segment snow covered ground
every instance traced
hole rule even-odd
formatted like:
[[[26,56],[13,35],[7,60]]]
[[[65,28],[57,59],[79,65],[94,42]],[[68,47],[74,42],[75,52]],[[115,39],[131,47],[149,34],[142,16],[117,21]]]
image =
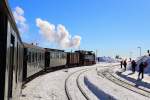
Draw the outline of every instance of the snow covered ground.
[[[95,94],[100,100],[149,100],[149,98],[142,96],[138,94],[127,89],[117,85],[114,83],[110,81],[105,78],[98,76],[97,76],[96,72],[92,71],[94,72],[90,71],[92,72],[87,73],[86,77],[85,75],[88,87],[92,90],[90,91],[93,91]]]
[[[65,80],[68,76],[70,74],[76,71],[81,69],[95,67],[93,66],[83,66],[85,67],[80,67],[72,68],[68,69],[68,72],[66,72],[66,69],[61,70],[49,73],[46,74],[38,77],[26,84],[26,86],[22,91],[22,97],[21,95],[20,100],[67,100],[67,96],[66,96],[64,87],[65,85]],[[99,64],[99,66],[104,65],[109,65],[105,63],[102,64]]]
[[[67,100],[67,98],[65,94],[64,86],[64,82],[65,80],[63,79],[67,77],[67,73],[63,71],[56,71],[58,72],[49,73],[45,75],[43,75],[39,77],[38,77],[30,82],[26,84],[26,88],[22,90],[22,96],[20,100]]]
[[[143,88],[149,91],[150,91],[150,57],[148,56],[141,56],[143,57],[138,57],[135,61],[137,62],[136,71],[135,73],[132,73],[131,68],[131,64],[129,64],[127,70],[128,68],[128,70],[124,72],[123,69],[116,69],[116,73],[118,70],[118,72],[122,72],[119,76],[124,79],[131,82],[141,88]],[[139,71],[138,73],[139,69],[139,65],[142,61],[146,61],[148,64],[148,65],[145,69],[144,73],[144,77],[141,81],[141,79],[138,79],[138,75]]]
[[[137,86],[141,88],[143,88],[149,91],[150,91],[150,76],[146,74],[144,75],[144,79],[140,80],[138,78],[138,72],[135,72],[133,75],[132,71],[127,71],[125,72],[124,72],[120,75],[119,76],[124,79],[133,83]]]
[[[97,64],[92,66],[88,66],[72,68],[68,69],[68,72],[66,72],[66,69],[61,70],[49,73],[46,74],[38,77],[26,84],[26,87],[22,90],[22,94],[20,98],[20,100],[67,100],[67,97],[65,91],[65,79],[72,73],[78,70],[79,70],[87,68],[92,68],[92,70],[90,70],[81,75],[79,79],[80,81],[79,83],[82,88],[86,94],[87,95],[89,96],[90,100],[117,100],[149,100],[149,98],[147,98],[131,91],[121,87],[104,78],[97,75],[97,70],[103,70],[106,66],[109,67],[114,66],[112,65],[116,65],[119,63],[99,63]],[[75,94],[77,95],[72,96],[74,100],[83,100],[78,93]],[[72,81],[69,82],[69,84],[71,88],[75,88],[74,87],[73,83],[75,79],[73,78],[72,77]],[[113,70],[118,71],[120,70],[118,65],[118,67],[114,67]],[[78,91],[73,91],[72,94],[73,95],[73,94]]]

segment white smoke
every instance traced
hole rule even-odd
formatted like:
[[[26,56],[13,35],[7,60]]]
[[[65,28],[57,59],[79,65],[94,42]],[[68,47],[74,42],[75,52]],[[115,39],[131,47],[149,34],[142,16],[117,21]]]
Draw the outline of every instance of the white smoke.
[[[58,45],[63,48],[76,48],[80,46],[81,37],[76,35],[77,36],[72,37],[69,33],[67,29],[65,28],[66,27],[60,24],[56,26],[55,25],[50,23],[47,21],[43,20],[39,18],[37,18],[36,21],[37,28],[38,26],[40,29],[40,31],[44,37],[45,38],[50,42],[56,43]]]
[[[22,8],[18,7],[17,6],[13,12],[14,17],[17,24],[19,28],[19,31],[22,33],[26,32],[27,30],[28,32],[28,25],[26,23],[26,18],[24,16],[24,10]]]

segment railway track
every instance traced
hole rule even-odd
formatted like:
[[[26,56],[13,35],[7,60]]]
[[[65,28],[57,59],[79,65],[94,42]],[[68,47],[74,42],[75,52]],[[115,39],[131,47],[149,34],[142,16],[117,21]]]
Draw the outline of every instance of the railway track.
[[[111,81],[116,84],[129,90],[139,94],[146,97],[150,98],[150,91],[144,90],[146,89],[139,88],[132,84],[124,81],[118,78],[117,79],[114,75],[113,76],[111,72],[108,71],[110,70],[102,70],[104,71],[100,71],[99,70],[98,75]]]
[[[90,100],[90,98],[87,94],[86,92],[79,83],[80,83],[79,79],[82,74],[90,70],[91,68],[86,68],[84,69],[83,69],[76,71],[72,73],[66,78],[65,83],[65,90],[68,100],[73,100],[73,97],[70,90],[71,90],[69,85],[68,84],[72,77],[76,77],[75,81],[76,85],[76,86],[84,98],[84,100]],[[111,66],[107,65],[105,66],[100,66],[102,67],[98,66],[92,68],[93,69],[97,68],[96,69],[99,67],[102,68],[107,68]],[[111,65],[112,67],[117,65]],[[79,99],[74,99],[77,100]]]
[[[84,91],[79,83],[79,79],[82,74],[90,70],[86,70],[86,71],[81,72],[78,76],[76,80],[77,84],[78,87],[81,92],[87,100],[91,100],[90,99],[86,93]]]
[[[71,79],[71,78],[75,77],[76,74],[78,74],[76,77],[75,82],[76,80],[76,86],[79,90],[83,96],[85,100],[89,100],[89,98],[88,97],[82,89],[80,85],[79,84],[79,79],[80,75],[89,70],[89,68],[85,68],[87,69],[82,69],[74,72],[67,77],[65,81],[65,90],[68,100],[73,100],[72,94],[70,92],[71,89],[69,89],[70,87],[68,84]],[[76,90],[76,92],[77,92],[77,91]],[[77,100],[77,99],[76,98],[76,100]]]

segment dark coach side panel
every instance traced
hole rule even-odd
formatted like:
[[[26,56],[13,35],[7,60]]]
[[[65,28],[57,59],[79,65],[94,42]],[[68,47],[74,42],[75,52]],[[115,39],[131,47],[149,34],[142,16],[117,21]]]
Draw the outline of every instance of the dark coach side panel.
[[[22,84],[20,76],[22,75],[22,62],[21,57],[23,50],[21,50],[22,46],[23,46],[22,43],[21,39],[19,35],[18,28],[17,30],[16,24],[11,11],[8,5],[7,0],[0,0],[0,100],[8,100],[10,99],[17,100],[18,96],[19,97],[21,89],[21,84]],[[20,58],[18,57],[20,54]],[[19,60],[21,61],[18,61]]]
[[[47,52],[46,50],[45,55],[45,71],[49,66],[50,68],[50,52]]]
[[[6,48],[7,44],[6,46],[7,38],[7,33],[6,35],[7,31],[7,19],[6,15],[2,12],[2,5],[1,1],[3,0],[0,0],[0,87],[1,85],[0,92],[0,100],[3,100],[4,96],[5,81],[5,77],[6,65],[6,54],[7,46]]]
[[[23,62],[23,81],[25,81],[27,77],[27,49],[25,47],[24,49]]]

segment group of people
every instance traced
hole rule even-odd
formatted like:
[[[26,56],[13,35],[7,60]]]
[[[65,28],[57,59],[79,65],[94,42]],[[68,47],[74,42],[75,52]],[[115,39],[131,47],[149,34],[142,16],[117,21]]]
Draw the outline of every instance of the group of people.
[[[148,65],[148,63],[143,61],[139,64],[139,68],[138,79],[140,79],[140,75],[142,75],[141,79],[145,78],[144,77],[144,70]],[[137,65],[136,61],[134,60],[131,61],[132,72],[135,73],[135,72]],[[124,70],[126,71],[127,64],[127,60],[126,58],[123,62],[123,59],[120,63],[121,65],[121,69],[124,65]]]
[[[124,66],[125,71],[126,70],[127,64],[127,60],[126,58],[123,62],[123,60],[119,63],[121,63],[121,68]]]

